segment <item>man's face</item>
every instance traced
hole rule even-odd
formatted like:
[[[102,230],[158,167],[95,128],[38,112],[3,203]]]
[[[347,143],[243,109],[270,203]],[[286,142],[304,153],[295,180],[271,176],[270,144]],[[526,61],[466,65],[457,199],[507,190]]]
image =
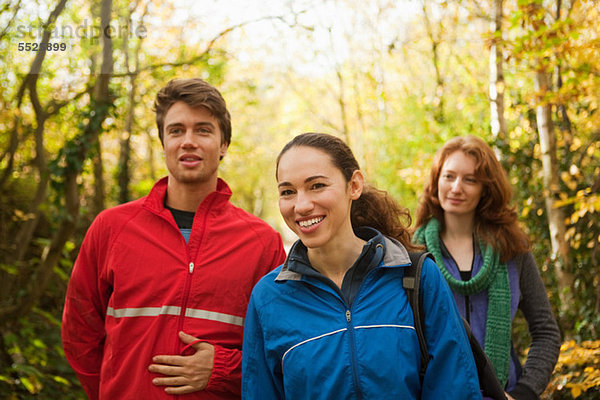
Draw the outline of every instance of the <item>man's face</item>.
[[[226,154],[227,144],[222,141],[222,136],[217,119],[207,110],[202,107],[194,108],[179,100],[171,106],[165,115],[164,124],[164,152],[169,175],[169,181],[173,184],[211,184],[216,183],[218,167],[220,158]]]

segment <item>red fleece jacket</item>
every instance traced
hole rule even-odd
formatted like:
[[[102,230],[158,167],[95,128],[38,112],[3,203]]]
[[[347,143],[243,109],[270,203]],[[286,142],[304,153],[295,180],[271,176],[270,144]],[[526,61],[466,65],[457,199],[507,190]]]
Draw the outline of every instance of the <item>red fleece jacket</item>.
[[[172,399],[177,397],[165,393],[163,388],[152,384],[153,374],[147,370],[154,355],[181,354],[184,346],[177,334],[182,331],[215,345],[214,368],[206,390],[178,397],[181,399],[237,399],[240,395],[243,323],[252,288],[261,277],[284,261],[285,254],[279,234],[263,221],[229,203],[231,191],[225,182],[219,179],[217,190],[206,197],[196,212],[189,242],[185,241],[169,211],[164,208],[167,179],[158,181],[148,196],[104,211],[97,216],[87,233],[74,266],[67,293],[63,317],[62,336],[65,353],[90,399]]]

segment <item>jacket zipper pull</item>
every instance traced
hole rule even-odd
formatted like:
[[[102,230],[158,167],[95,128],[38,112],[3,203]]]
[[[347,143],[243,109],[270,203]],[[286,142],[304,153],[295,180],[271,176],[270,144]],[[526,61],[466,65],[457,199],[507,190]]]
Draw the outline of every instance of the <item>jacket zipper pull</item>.
[[[350,310],[346,310],[346,316],[347,322],[351,322],[351,314]]]
[[[191,262],[189,264],[189,273],[192,274],[194,270],[194,264],[195,263]]]

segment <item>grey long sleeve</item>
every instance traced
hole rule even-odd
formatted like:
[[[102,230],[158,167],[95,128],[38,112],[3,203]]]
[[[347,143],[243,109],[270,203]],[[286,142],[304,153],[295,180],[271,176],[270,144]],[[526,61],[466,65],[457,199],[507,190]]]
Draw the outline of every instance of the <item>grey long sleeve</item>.
[[[515,258],[515,262],[520,274],[520,283],[521,299],[519,305],[527,322],[531,339],[531,345],[522,373],[515,388],[511,393],[517,399],[524,399],[531,398],[527,393],[539,395],[544,391],[550,380],[560,352],[561,338],[560,332],[552,311],[540,273],[532,253],[526,253]]]

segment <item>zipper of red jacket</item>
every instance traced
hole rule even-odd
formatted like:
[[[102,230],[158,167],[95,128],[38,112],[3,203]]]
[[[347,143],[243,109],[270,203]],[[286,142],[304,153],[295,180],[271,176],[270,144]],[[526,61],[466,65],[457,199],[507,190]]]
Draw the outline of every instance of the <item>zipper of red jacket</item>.
[[[186,244],[187,264],[188,274],[187,274],[182,304],[178,326],[178,332],[183,330],[183,326],[189,298],[191,290],[191,285],[192,279],[195,269],[194,259],[190,253],[189,241],[191,241],[193,235],[199,228],[196,228],[193,224],[189,240]],[[200,228],[200,235],[198,242],[198,246],[196,250],[196,257],[200,250],[200,246],[203,240],[203,237],[206,231],[206,222],[216,196],[210,196],[209,202],[204,210],[204,215],[202,215],[202,224]]]

